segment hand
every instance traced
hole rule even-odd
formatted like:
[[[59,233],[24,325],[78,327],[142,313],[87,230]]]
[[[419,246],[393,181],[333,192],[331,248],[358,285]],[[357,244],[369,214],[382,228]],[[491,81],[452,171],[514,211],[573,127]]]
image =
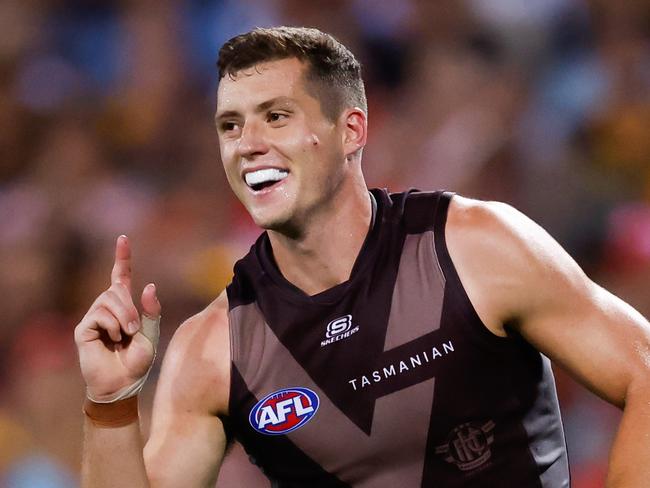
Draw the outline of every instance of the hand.
[[[75,340],[78,350],[82,375],[86,383],[89,397],[99,401],[110,398],[121,390],[132,385],[147,374],[155,355],[155,345],[141,332],[142,322],[131,295],[131,253],[127,237],[121,235],[116,241],[115,260],[111,275],[111,286],[98,297],[75,329]],[[161,306],[157,298],[155,285],[151,283],[144,288],[141,297],[142,312],[145,316],[156,319],[160,316]]]

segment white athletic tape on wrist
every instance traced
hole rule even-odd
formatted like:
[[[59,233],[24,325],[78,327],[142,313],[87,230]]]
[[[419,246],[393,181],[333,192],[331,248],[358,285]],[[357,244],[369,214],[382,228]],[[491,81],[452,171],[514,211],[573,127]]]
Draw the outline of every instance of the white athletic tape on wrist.
[[[110,397],[101,400],[95,399],[87,390],[87,397],[92,401],[96,403],[112,403],[132,397],[138,394],[142,389],[153,366],[155,360],[160,333],[160,316],[153,318],[143,314],[141,317],[141,328],[137,333],[141,334],[149,340],[153,347],[154,353],[150,366],[146,373],[133,384],[123,388]]]

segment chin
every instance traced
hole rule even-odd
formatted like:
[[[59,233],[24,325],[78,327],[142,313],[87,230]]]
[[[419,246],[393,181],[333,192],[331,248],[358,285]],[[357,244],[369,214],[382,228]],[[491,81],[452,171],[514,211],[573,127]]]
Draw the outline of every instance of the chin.
[[[282,227],[285,221],[280,215],[273,215],[269,212],[262,210],[255,210],[251,209],[250,214],[255,224],[259,227],[266,230],[275,230]]]
[[[279,216],[257,215],[251,214],[256,225],[264,230],[276,232],[291,238],[296,238],[300,236],[300,231],[289,218],[281,218],[284,216]]]

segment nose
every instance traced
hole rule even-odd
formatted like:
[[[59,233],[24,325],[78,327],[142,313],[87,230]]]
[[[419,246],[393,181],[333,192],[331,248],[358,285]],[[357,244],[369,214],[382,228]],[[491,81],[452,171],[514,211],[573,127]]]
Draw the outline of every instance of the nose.
[[[238,146],[238,151],[241,157],[245,159],[251,159],[258,155],[265,154],[268,150],[268,146],[263,127],[259,124],[253,121],[248,121],[243,126]]]

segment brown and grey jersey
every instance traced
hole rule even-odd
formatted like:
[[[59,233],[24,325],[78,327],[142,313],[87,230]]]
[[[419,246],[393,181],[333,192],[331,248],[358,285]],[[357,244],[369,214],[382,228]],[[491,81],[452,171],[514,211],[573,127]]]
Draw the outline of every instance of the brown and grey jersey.
[[[569,487],[567,456],[553,377],[548,360],[519,337],[499,338],[488,331],[478,317],[462,285],[447,250],[444,232],[450,193],[413,191],[396,195],[372,189],[376,207],[373,224],[348,281],[310,297],[284,279],[274,261],[268,236],[264,233],[236,267],[233,281],[228,288],[232,365],[229,413],[226,429],[241,442],[252,459],[277,487]]]

